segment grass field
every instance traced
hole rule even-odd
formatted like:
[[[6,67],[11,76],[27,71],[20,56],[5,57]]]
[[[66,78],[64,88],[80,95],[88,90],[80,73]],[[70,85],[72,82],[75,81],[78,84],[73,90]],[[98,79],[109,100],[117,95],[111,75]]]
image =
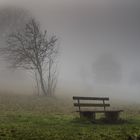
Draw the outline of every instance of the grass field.
[[[121,107],[126,111],[120,116],[126,121],[121,124],[106,124],[101,122],[94,124],[85,120],[80,120],[78,114],[74,113],[73,102],[70,97],[58,97],[52,98],[23,95],[13,95],[1,94],[0,97],[0,140],[132,140],[140,140],[140,105],[136,104],[126,104]]]

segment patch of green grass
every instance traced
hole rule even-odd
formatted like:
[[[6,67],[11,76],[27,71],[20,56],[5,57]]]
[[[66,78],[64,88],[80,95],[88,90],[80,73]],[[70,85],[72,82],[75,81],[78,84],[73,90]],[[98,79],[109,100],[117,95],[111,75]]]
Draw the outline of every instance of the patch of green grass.
[[[28,96],[8,96],[8,99],[4,94],[1,98],[0,105],[0,140],[58,140],[128,140],[130,137],[135,140],[138,140],[140,136],[140,115],[139,110],[134,110],[134,109],[124,112],[121,117],[126,121],[121,124],[116,124],[98,123],[94,123],[84,120],[79,119],[78,114],[73,112],[74,110],[72,100],[66,99],[61,99],[57,97],[55,98],[38,97]]]
[[[131,121],[123,124],[94,124],[90,122],[82,120],[79,119],[72,115],[50,115],[46,116],[40,115],[36,116],[28,115],[18,115],[14,114],[16,115],[11,115],[1,116],[0,129],[0,138],[3,139],[23,139],[32,140],[36,139],[43,140],[66,140],[64,139],[71,140],[75,140],[73,139],[80,140],[95,140],[105,140],[109,139],[114,140],[123,140],[128,138],[128,136],[140,136],[140,124],[139,120],[134,120],[136,121],[132,123]]]

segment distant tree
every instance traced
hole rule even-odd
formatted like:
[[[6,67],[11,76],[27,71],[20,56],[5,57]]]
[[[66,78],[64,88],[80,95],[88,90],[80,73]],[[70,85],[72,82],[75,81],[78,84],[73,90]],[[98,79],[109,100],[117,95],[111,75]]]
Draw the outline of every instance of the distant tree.
[[[9,7],[1,7],[0,10],[0,39],[3,39],[4,40],[9,33],[16,30],[16,29],[20,29],[21,27],[25,25],[25,23],[29,20],[30,14],[30,13],[23,9],[11,6],[7,6]]]
[[[113,55],[106,53],[108,54],[103,54],[103,55],[99,57],[93,66],[95,77],[95,81],[98,83],[106,83],[104,84],[108,83],[106,84],[110,83],[109,84],[113,83],[117,83],[121,81],[121,66],[119,62],[115,59]]]
[[[140,69],[138,68],[133,68],[133,70],[130,75],[129,84],[131,85],[135,85],[139,86],[140,84],[140,70],[139,72]]]
[[[7,59],[12,65],[13,68],[17,68],[21,67],[27,70],[34,70],[38,87],[40,83],[40,85],[42,92],[44,95],[51,96],[54,90],[55,84],[55,79],[51,72],[52,72],[52,67],[55,61],[56,56],[57,52],[57,48],[56,45],[57,39],[55,35],[48,37],[47,35],[47,31],[42,31],[39,24],[34,18],[32,18],[28,20],[28,21],[23,27],[9,34],[7,38],[7,46],[2,48],[1,52]],[[45,81],[44,75],[46,72],[48,76],[47,81]]]

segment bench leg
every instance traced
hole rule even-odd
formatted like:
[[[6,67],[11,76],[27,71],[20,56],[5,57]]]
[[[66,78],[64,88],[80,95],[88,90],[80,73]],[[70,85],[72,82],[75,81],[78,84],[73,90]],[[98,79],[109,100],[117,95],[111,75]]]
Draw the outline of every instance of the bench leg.
[[[120,112],[105,112],[105,119],[110,122],[117,122],[119,119]]]
[[[95,121],[96,117],[95,113],[93,112],[80,112],[80,118],[84,119],[82,118],[87,119],[93,121]]]
[[[93,121],[97,120],[96,119],[96,115],[97,114],[93,113]]]

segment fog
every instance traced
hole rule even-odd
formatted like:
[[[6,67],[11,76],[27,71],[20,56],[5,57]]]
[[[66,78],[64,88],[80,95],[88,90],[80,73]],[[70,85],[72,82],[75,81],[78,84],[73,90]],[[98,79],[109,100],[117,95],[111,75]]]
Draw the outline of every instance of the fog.
[[[38,1],[30,0],[11,0],[10,2],[5,0],[0,0],[1,8],[12,6],[23,8],[32,14],[40,23],[43,29],[47,29],[49,33],[56,34],[59,41],[59,47],[58,68],[59,74],[56,94],[67,94],[73,96],[73,95],[108,96],[112,98],[131,101],[135,102],[139,102],[140,98],[140,61],[140,2],[136,0],[120,0],[117,1],[113,0],[69,0],[42,0]],[[5,62],[1,61],[0,68],[0,81],[2,90],[7,90],[15,92],[17,90],[25,93],[33,90],[33,81],[31,75],[22,71],[14,71],[7,68]],[[5,28],[1,28],[1,33],[5,32],[9,25],[5,25]],[[0,45],[4,45],[2,38]]]

